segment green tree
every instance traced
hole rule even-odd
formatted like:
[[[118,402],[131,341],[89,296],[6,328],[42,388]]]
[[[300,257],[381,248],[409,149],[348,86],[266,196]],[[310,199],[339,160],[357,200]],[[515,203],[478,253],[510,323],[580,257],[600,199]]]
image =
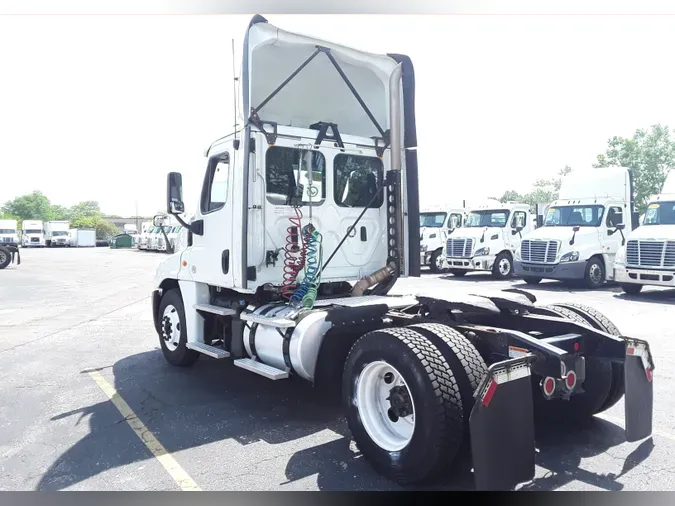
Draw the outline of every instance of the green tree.
[[[34,220],[49,221],[51,214],[51,204],[48,198],[38,190],[31,193],[18,197],[5,203],[2,207],[2,212],[19,217],[23,220]]]
[[[80,217],[102,216],[102,214],[99,203],[95,201],[83,201],[71,207],[69,211],[71,219],[76,219]]]
[[[557,177],[549,179],[539,179],[534,182],[532,190],[528,193],[522,194],[514,190],[505,191],[501,198],[496,199],[503,203],[510,201],[520,202],[529,204],[533,206],[539,203],[549,203],[557,199],[562,182],[562,178],[571,172],[571,167],[567,165],[559,171]]]
[[[667,126],[656,124],[647,129],[638,129],[631,138],[615,136],[608,140],[608,146],[606,152],[597,156],[596,168],[612,166],[626,167],[632,169],[633,175],[636,211],[643,212],[650,196],[659,193],[669,170],[675,167],[675,140],[671,135],[671,129]]]

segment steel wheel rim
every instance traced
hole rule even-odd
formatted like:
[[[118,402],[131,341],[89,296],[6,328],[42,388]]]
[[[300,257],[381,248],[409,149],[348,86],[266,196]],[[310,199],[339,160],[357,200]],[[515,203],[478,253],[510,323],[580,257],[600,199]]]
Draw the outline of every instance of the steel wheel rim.
[[[442,259],[441,255],[438,255],[435,262],[438,270],[442,270],[443,268],[443,257]]]
[[[599,284],[601,280],[602,276],[602,271],[601,267],[597,264],[593,263],[595,264],[592,264],[589,270],[589,276],[591,280],[594,284]]]
[[[7,260],[7,256],[5,252],[4,251],[0,251],[0,264],[2,264],[6,262]]]
[[[369,364],[363,369],[357,379],[355,401],[363,426],[373,442],[382,449],[392,452],[399,451],[408,445],[412,439],[415,428],[415,406],[408,386],[399,371],[386,362],[382,361],[377,361]],[[402,387],[407,393],[410,399],[410,412],[409,416],[399,417],[394,421],[390,415],[392,404],[387,398],[391,395],[392,387]]]
[[[161,324],[162,338],[166,347],[171,351],[175,351],[179,346],[181,327],[180,318],[177,310],[173,305],[169,304],[166,307],[163,313]]]
[[[502,275],[506,275],[509,273],[510,269],[510,262],[508,258],[502,258],[499,263],[499,270]]]

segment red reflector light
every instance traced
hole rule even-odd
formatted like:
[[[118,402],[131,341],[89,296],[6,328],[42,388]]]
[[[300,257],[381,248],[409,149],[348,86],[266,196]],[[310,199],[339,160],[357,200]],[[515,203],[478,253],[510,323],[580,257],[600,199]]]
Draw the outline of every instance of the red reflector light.
[[[555,389],[555,382],[553,378],[551,377],[547,377],[544,381],[543,387],[545,395],[552,395]]]
[[[650,368],[646,368],[646,373],[648,381],[651,382],[653,378],[653,374]]]
[[[635,348],[630,347],[628,349],[627,347],[626,353],[629,355],[634,355],[635,350],[633,349]]]
[[[575,373],[574,371],[570,371],[566,377],[566,383],[567,387],[571,390],[575,387],[577,378]]]
[[[578,343],[574,343],[574,351],[577,352],[580,350],[580,344]]]
[[[490,403],[493,396],[497,388],[497,382],[493,379],[492,378],[491,382],[482,399],[482,404],[487,407]]]

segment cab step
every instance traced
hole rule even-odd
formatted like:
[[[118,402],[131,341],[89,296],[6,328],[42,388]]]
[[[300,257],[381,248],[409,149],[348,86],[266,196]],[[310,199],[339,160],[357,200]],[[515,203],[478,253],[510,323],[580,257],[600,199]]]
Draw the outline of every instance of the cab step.
[[[202,311],[223,316],[228,316],[235,315],[236,311],[230,308],[223,307],[210,304],[196,304],[192,307],[198,311]]]
[[[230,357],[230,353],[220,348],[212,346],[202,343],[188,342],[185,346],[189,349],[194,350],[217,359],[222,359]]]
[[[289,377],[289,373],[285,371],[276,368],[248,358],[241,358],[243,359],[238,359],[233,362],[236,366],[265,377],[272,380],[285,379]]]
[[[282,328],[286,328],[295,327],[296,322],[287,318],[270,316],[261,315],[249,313],[242,313],[240,316],[241,320],[246,321],[252,323],[256,323],[273,327]]]

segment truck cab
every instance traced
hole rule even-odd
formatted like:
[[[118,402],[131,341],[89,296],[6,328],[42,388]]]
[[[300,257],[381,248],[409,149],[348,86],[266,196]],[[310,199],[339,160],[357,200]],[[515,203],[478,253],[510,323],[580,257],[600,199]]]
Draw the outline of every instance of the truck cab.
[[[0,245],[7,245],[16,247],[19,243],[19,239],[17,231],[17,220],[9,219],[0,219]]]
[[[22,247],[45,247],[45,236],[43,222],[36,220],[25,220],[22,224]]]
[[[614,280],[622,286],[623,291],[629,294],[637,294],[647,285],[675,288],[675,170],[671,170],[667,176],[660,194],[652,196],[641,220],[641,225],[629,234],[625,245],[620,248],[615,258],[614,265]]]
[[[513,258],[520,244],[521,237],[534,229],[535,224],[528,204],[511,202],[503,203],[492,201],[487,203],[470,208],[463,227],[454,231],[447,239],[444,252],[444,267],[456,276],[464,276],[467,272],[478,271],[490,271],[495,279],[507,279],[513,275]]]
[[[529,284],[537,284],[543,279],[550,279],[581,283],[589,288],[596,288],[613,279],[613,265],[616,254],[625,243],[624,229],[631,230],[638,224],[633,210],[631,169],[619,167],[603,168],[593,168],[568,174],[562,182],[558,199],[549,205],[543,226],[524,237],[515,259],[515,274]]]
[[[420,241],[421,245],[420,260],[421,265],[425,266],[429,266],[431,271],[435,273],[439,273],[444,271],[443,264],[443,246],[445,245],[447,238],[454,230],[463,226],[466,216],[465,210],[460,208],[452,208],[448,209],[438,209],[434,210],[428,209],[420,212]]]

